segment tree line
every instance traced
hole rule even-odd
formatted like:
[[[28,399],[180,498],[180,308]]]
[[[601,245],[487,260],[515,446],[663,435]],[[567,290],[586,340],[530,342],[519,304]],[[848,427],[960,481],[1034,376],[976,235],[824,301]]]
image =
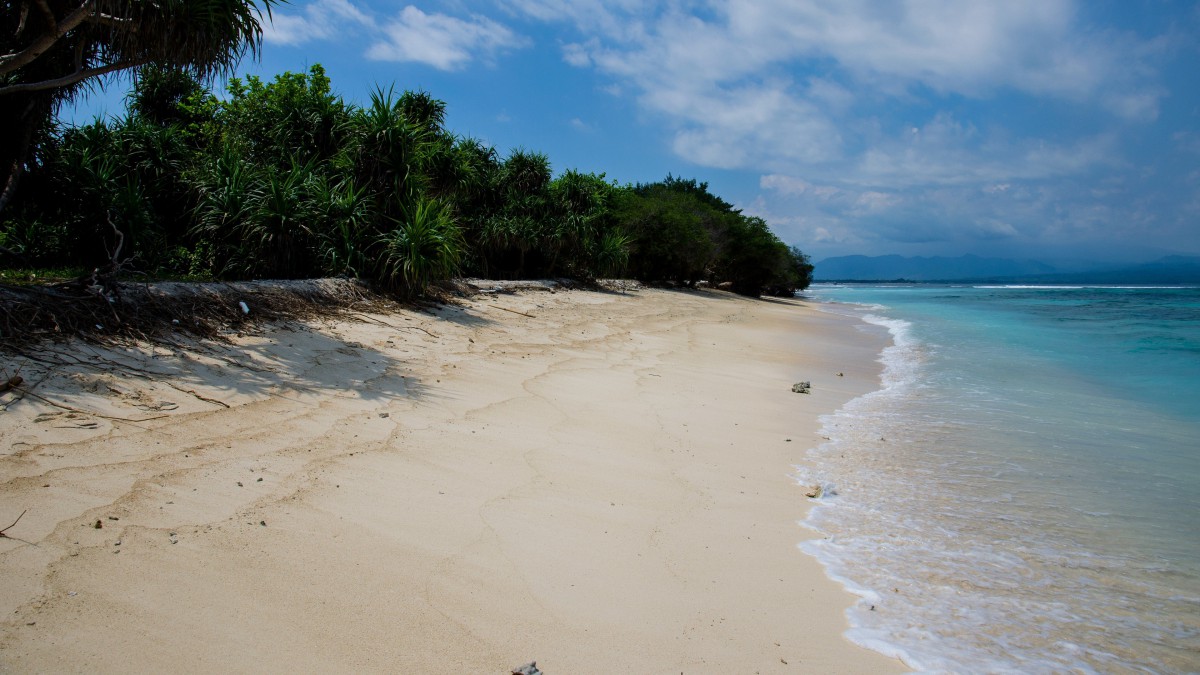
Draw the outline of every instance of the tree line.
[[[501,157],[493,147],[445,128],[446,104],[424,91],[375,90],[368,105],[349,104],[334,93],[322,66],[265,81],[254,76],[231,79],[219,98],[190,70],[151,64],[141,66],[128,95],[125,115],[76,127],[46,126],[31,140],[20,183],[0,212],[0,251],[5,267],[93,268],[121,256],[126,266],[156,278],[215,279],[354,277],[401,296],[421,295],[433,282],[460,275],[502,278],[568,277],[586,279],[627,275],[646,281],[693,286],[699,282],[726,283],[741,294],[790,293],[809,284],[812,268],[805,254],[782,243],[763,219],[746,215],[709,191],[705,183],[669,176],[655,183],[620,185],[603,175],[567,170],[555,176],[547,155],[519,148]]]

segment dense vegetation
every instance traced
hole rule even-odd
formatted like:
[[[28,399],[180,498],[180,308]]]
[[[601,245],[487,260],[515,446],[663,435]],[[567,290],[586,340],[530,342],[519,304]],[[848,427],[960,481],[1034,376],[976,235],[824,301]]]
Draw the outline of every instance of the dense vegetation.
[[[182,70],[202,79],[231,72],[246,53],[257,53],[262,43],[262,12],[269,13],[278,0],[6,0],[0,4],[0,130],[0,212],[13,196],[31,159],[31,149],[44,142],[53,129],[53,113],[60,105],[82,94],[103,75],[153,63]]]
[[[189,71],[148,65],[139,72],[123,117],[45,133],[33,145],[20,187],[0,214],[0,254],[5,268],[66,267],[88,269],[119,259],[123,267],[161,278],[224,279],[353,276],[400,295],[420,295],[434,281],[461,274],[498,278],[572,277],[585,279],[626,274],[647,281],[689,285],[727,282],[739,293],[785,292],[808,285],[812,269],[803,253],[785,246],[760,218],[745,216],[697,182],[670,177],[651,184],[619,185],[603,176],[567,170],[555,176],[547,155],[518,148],[505,157],[473,138],[455,135],[445,128],[445,104],[426,92],[377,90],[365,108],[348,104],[334,94],[321,66],[266,82],[253,77],[230,80],[225,97],[218,98]]]

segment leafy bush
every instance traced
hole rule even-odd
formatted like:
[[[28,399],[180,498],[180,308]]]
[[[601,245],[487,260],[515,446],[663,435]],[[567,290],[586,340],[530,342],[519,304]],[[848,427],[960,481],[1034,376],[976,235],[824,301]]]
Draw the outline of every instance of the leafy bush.
[[[502,160],[492,146],[445,130],[446,104],[427,93],[377,88],[366,108],[346,104],[334,93],[321,65],[302,73],[285,73],[268,82],[255,77],[230,80],[227,99],[221,101],[184,70],[155,67],[143,68],[128,97],[126,117],[56,131],[39,140],[37,156],[15,201],[0,215],[0,254],[8,265],[91,266],[109,262],[121,240],[123,258],[148,273],[172,279],[343,276],[363,278],[399,295],[419,296],[434,282],[461,273],[507,278],[569,276],[586,279],[630,273],[643,280],[694,286],[698,281],[730,282],[739,293],[789,292],[811,281],[811,266],[803,254],[782,244],[762,219],[745,216],[698,181],[670,176],[656,183],[621,186],[601,175],[568,170],[555,177],[546,154],[517,148]]]

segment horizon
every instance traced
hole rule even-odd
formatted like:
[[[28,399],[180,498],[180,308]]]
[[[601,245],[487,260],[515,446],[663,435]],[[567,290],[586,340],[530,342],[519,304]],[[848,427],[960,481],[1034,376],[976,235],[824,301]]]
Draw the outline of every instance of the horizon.
[[[1092,3],[1053,0],[993,3],[940,0],[905,7],[865,0],[672,5],[535,0],[453,3],[443,7],[348,0],[299,0],[276,8],[265,27],[261,61],[245,60],[236,73],[264,78],[323,64],[337,93],[350,103],[363,105],[376,86],[426,91],[447,103],[447,127],[456,134],[477,137],[504,155],[519,147],[548,154],[556,174],[568,169],[600,173],[621,183],[654,182],[670,174],[708,183],[712,191],[748,214],[763,217],[782,240],[803,250],[815,260],[844,255],[958,256],[1139,262],[1173,254],[1200,255],[1200,98],[1192,68],[1200,53],[1200,3],[1141,1]],[[75,123],[124,113],[125,76],[61,113]]]

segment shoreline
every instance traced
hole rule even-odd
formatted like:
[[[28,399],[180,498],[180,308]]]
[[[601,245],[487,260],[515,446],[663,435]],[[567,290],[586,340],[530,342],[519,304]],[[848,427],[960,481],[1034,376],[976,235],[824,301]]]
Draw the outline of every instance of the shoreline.
[[[36,392],[60,407],[27,397],[4,411],[1,514],[30,511],[0,544],[8,584],[0,592],[5,617],[0,665],[16,670],[96,669],[285,670],[338,667],[429,672],[503,672],[534,659],[547,675],[625,670],[640,672],[904,672],[902,664],[847,641],[845,609],[855,600],[797,545],[815,534],[800,525],[810,507],[792,469],[820,442],[818,417],[878,387],[882,342],[859,331],[855,319],[812,310],[798,300],[750,300],[725,293],[643,290],[630,294],[578,291],[476,297],[428,312],[402,311],[235,338],[235,344],[186,351],[80,348],[84,365],[58,367],[44,381],[32,362],[25,371]],[[811,380],[812,394],[792,394],[791,383]]]

